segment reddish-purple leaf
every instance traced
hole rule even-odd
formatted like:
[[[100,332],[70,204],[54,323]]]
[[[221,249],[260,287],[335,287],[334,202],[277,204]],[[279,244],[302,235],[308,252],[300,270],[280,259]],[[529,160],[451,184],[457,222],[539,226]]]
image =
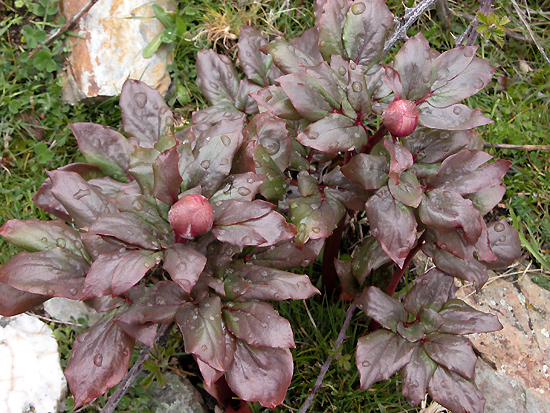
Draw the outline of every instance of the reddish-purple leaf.
[[[401,143],[411,152],[415,161],[430,164],[440,162],[446,159],[451,155],[465,148],[471,142],[474,132],[473,130],[450,131],[433,129],[421,128],[418,127],[413,134],[401,139]]]
[[[158,328],[157,324],[152,323],[130,324],[118,320],[114,320],[117,326],[121,328],[124,332],[134,339],[134,340],[139,341],[149,347],[154,347]]]
[[[56,247],[45,251],[29,253],[23,252],[18,254],[0,267],[0,282],[20,290],[42,295],[62,297],[73,299],[79,299],[84,283],[84,278],[89,268],[88,262],[83,258],[63,248]]]
[[[371,92],[367,83],[365,77],[362,67],[354,64],[343,61],[338,69],[337,73],[342,74],[347,70],[347,78],[346,93],[350,104],[354,110],[362,115],[369,114],[371,111],[372,103],[371,96]],[[331,60],[331,65],[333,64]]]
[[[351,269],[352,263],[349,261],[344,261],[334,258],[334,267],[341,285],[341,286],[345,293],[349,294],[352,296],[358,295],[361,291],[359,284],[357,280],[353,275]]]
[[[156,228],[152,225],[146,222],[137,215],[129,212],[120,212],[116,213],[104,213],[90,225],[88,235],[98,235],[112,237],[129,245],[138,246],[145,249],[153,250],[157,250],[161,248],[161,242],[157,235]]]
[[[437,268],[448,275],[472,282],[475,286],[478,292],[488,279],[487,268],[477,260],[466,261],[444,250],[425,245],[422,250],[432,258]]]
[[[372,196],[366,204],[366,212],[372,235],[377,239],[383,249],[393,261],[402,267],[409,252],[412,248],[416,240],[416,232],[417,224],[416,219],[411,209],[394,199],[387,187],[383,187]]]
[[[232,64],[229,58],[224,55],[218,55],[212,50],[201,50],[197,55],[196,63],[197,77],[197,83],[203,94],[209,101],[213,105],[233,100],[237,94],[239,86],[239,81]]]
[[[163,98],[157,90],[151,88],[141,81],[132,79],[127,79],[124,83],[121,91],[120,100],[121,113],[123,125],[125,132],[137,139],[142,147],[151,147],[161,138],[167,134],[174,121],[172,113]]]
[[[457,373],[466,378],[473,379],[475,372],[475,366],[477,358],[472,349],[471,342],[465,337],[446,334],[432,334],[426,337],[426,341],[423,344],[423,348],[429,357],[437,363]]]
[[[283,76],[277,79],[286,94],[300,115],[312,122],[322,119],[330,113],[333,108],[330,103],[330,95],[321,87],[317,83],[311,76],[303,72],[298,72]]]
[[[154,177],[152,164],[156,160],[160,153],[156,148],[145,148],[138,146],[135,150],[130,159],[129,173],[133,179],[137,181],[142,193],[147,194],[152,193],[154,184]]]
[[[345,212],[345,208],[339,201],[327,194],[324,196],[320,194],[305,197],[301,197],[295,198],[290,201],[290,211],[291,221],[296,227],[298,231],[295,240],[295,244],[299,249],[310,239],[327,238],[337,226]]]
[[[115,316],[115,321],[120,321],[129,324],[137,324],[152,323],[169,324],[174,321],[175,314],[182,304],[190,300],[190,297],[183,291],[175,286],[173,282],[169,281],[160,281],[153,286],[148,287],[143,284],[134,287],[127,292],[128,298],[132,301],[132,305]]]
[[[297,274],[257,265],[247,265],[243,264],[235,268],[235,273],[244,278],[248,283],[250,287],[242,296],[247,299],[266,300],[271,300],[278,301],[290,299],[299,300],[308,298],[320,292],[312,285],[308,276],[304,274]],[[310,241],[304,248],[309,244],[315,241]]]
[[[390,155],[390,162],[389,175],[395,177],[399,177],[400,173],[413,165],[413,158],[411,153],[403,146],[399,143],[395,142],[391,139],[384,139],[383,142],[384,146],[388,151]]]
[[[433,228],[428,227],[427,231],[434,240],[434,244],[439,248],[448,252],[466,261],[472,261],[475,248],[471,243],[466,240],[465,241],[464,232],[461,228],[447,232],[441,232]]]
[[[198,305],[190,303],[183,304],[176,314],[176,322],[183,336],[185,345],[185,352],[193,354],[216,370],[225,371],[228,366],[226,364],[226,351],[221,310],[221,301],[219,297],[215,296],[203,299]]]
[[[170,149],[160,153],[153,163],[152,166],[154,178],[154,182],[152,194],[161,201],[167,204],[171,204],[177,201],[180,190],[180,184],[183,182],[179,172],[178,164],[179,158],[176,145]]]
[[[483,264],[491,269],[499,269],[508,267],[517,259],[521,256],[521,246],[517,229],[511,226],[503,219],[489,224],[487,225],[490,242],[490,246],[492,250],[497,258],[497,261],[484,263]]]
[[[79,407],[85,403],[101,395],[108,389],[119,383],[127,372],[135,343],[133,338],[128,335],[118,326],[110,320],[99,322],[78,337],[74,342],[69,362],[65,370],[65,374],[71,393],[75,399],[75,408]]]
[[[322,56],[313,56],[301,49],[279,37],[270,43],[261,47],[261,51],[271,56],[276,67],[284,74],[303,72],[305,66],[314,66],[322,61]]]
[[[352,148],[361,148],[367,141],[367,137],[364,128],[356,124],[355,120],[343,115],[336,113],[331,113],[314,123],[310,125],[301,133],[295,138],[303,145],[329,153],[333,153],[350,150]]]
[[[433,107],[427,103],[423,103],[418,108],[420,113],[419,120],[419,125],[429,128],[452,130],[461,130],[470,129],[494,122],[488,118],[478,109],[472,109],[462,104],[456,104],[443,108],[437,108]]]
[[[292,356],[289,349],[273,348],[258,348],[249,346],[238,339],[233,362],[227,371],[225,376],[229,386],[241,399],[252,402],[257,401],[264,407],[272,408],[280,404],[284,401],[287,389],[290,384],[293,372]]]
[[[206,386],[210,387],[220,378],[224,375],[224,372],[214,369],[195,356],[195,359],[200,370],[201,374]]]
[[[98,166],[104,174],[123,182],[128,182],[128,172],[130,156],[134,150],[134,146],[121,134],[105,126],[92,123],[74,123],[69,125],[78,143],[79,149],[89,163]]]
[[[177,284],[188,294],[196,283],[206,264],[207,258],[193,248],[183,244],[176,244],[164,252],[164,258],[163,267],[170,275],[173,281]]]
[[[56,171],[47,172],[52,183],[51,191],[53,195],[62,205],[69,215],[74,221],[75,225],[79,228],[87,227],[93,223],[101,214],[105,213],[118,211],[114,205],[94,187],[86,182],[81,176],[74,172]]]
[[[481,312],[468,305],[461,300],[456,299],[452,299],[446,302],[439,313],[444,320],[444,324],[439,328],[439,332],[460,335],[476,333],[483,333],[501,330],[502,326],[496,315]]]
[[[386,157],[360,153],[351,158],[352,159],[341,168],[342,173],[351,181],[361,185],[364,189],[371,190],[381,188],[388,180],[389,164]]]
[[[22,291],[0,282],[0,315],[7,317],[11,317],[31,310],[48,300],[51,297]]]
[[[244,201],[252,201],[255,197],[260,187],[265,180],[265,176],[257,174],[253,172],[247,172],[245,173],[230,175],[224,181],[225,185],[222,184],[220,188],[209,200],[211,204],[216,205],[217,202],[229,200]]]
[[[474,57],[470,62],[468,66],[457,75],[450,79],[445,83],[444,79],[438,78],[438,83],[432,90],[432,95],[426,101],[431,105],[437,107],[446,107],[457,103],[475,94],[485,87],[492,78],[497,68],[496,66],[492,66],[489,60]],[[464,49],[469,54],[472,50],[470,49]],[[442,73],[439,70],[437,74]]]
[[[98,297],[110,294],[114,296],[125,292],[142,279],[145,274],[159,262],[161,253],[145,250],[124,250],[121,252],[117,250],[115,251],[100,253],[91,266],[85,281],[83,291],[83,299]]]
[[[446,302],[452,297],[454,290],[454,279],[436,268],[433,268],[415,280],[415,284],[407,294],[404,299],[403,304],[406,310],[415,317],[425,309],[428,308],[439,311],[445,302]]]
[[[296,120],[301,119],[301,115],[296,110],[288,97],[281,87],[272,85],[264,88],[256,92],[251,94],[251,97],[261,106],[265,108],[272,113],[283,119]]]
[[[435,372],[428,386],[428,392],[433,399],[441,405],[454,412],[475,413],[484,411],[485,399],[480,391],[473,382],[464,378],[457,374],[442,367],[438,367]]]
[[[396,372],[408,364],[411,359],[414,350],[416,346],[402,338],[396,334],[384,329],[380,329],[361,337],[360,337],[357,344],[355,357],[357,368],[360,374],[360,388],[367,391],[375,382],[388,379]]]
[[[223,308],[223,317],[226,325],[231,333],[248,344],[255,347],[265,347],[282,348],[295,347],[292,330],[289,322],[284,318],[279,316],[271,304],[257,301],[252,301],[240,303],[236,302]]]
[[[36,219],[21,220],[13,219],[6,222],[0,229],[0,235],[12,244],[29,252],[36,252],[58,247],[64,248],[75,254],[86,258],[86,252],[83,248],[79,233],[61,221],[44,221]]]
[[[453,191],[437,188],[427,192],[423,197],[422,201],[418,210],[420,219],[423,223],[436,229],[442,232],[451,232],[452,230],[460,228],[464,231],[464,238],[474,246],[477,242],[482,232],[481,216],[478,210],[474,208],[472,203],[469,199],[465,199],[459,194]]]
[[[432,90],[436,90],[446,84],[450,80],[455,78],[468,67],[474,58],[478,46],[463,46],[461,47],[457,47],[442,53],[434,59],[433,64],[434,81],[433,83]]]
[[[399,176],[397,184],[393,178],[388,181],[388,187],[390,192],[395,199],[405,205],[415,208],[417,208],[422,199],[423,189],[415,175],[407,172],[402,172]]]
[[[390,263],[392,260],[381,247],[377,240],[371,236],[367,236],[359,248],[355,251],[352,266],[352,272],[359,282],[362,283],[372,270],[380,267],[385,264]]]
[[[437,364],[432,361],[426,354],[419,345],[415,349],[410,362],[402,368],[400,372],[402,379],[402,393],[404,397],[406,397],[413,406],[418,406],[425,396],[426,390],[430,380],[437,368]]]
[[[377,62],[381,55],[387,34],[393,23],[393,14],[391,13],[384,0],[358,0],[353,3],[347,14],[342,36],[345,50],[349,59],[355,63],[364,67],[368,67]]]
[[[432,81],[432,56],[429,44],[422,33],[418,33],[407,40],[395,56],[393,63],[393,68],[399,73],[402,86],[402,98],[407,100],[414,101],[422,98],[429,93]]]
[[[481,215],[484,216],[494,208],[502,199],[506,191],[505,185],[501,183],[489,188],[474,193],[467,196],[468,199],[472,200],[474,207],[479,210]]]
[[[241,25],[240,29],[238,45],[238,54],[243,70],[248,78],[261,86],[266,86],[273,83],[274,79],[281,73],[274,67],[272,67],[272,59],[260,51],[260,48],[269,42],[257,30],[247,25]]]
[[[350,0],[342,0],[341,2],[337,1],[326,1],[323,5],[317,4],[316,13],[316,22],[315,26],[319,28],[319,48],[324,60],[329,61],[332,55],[345,55],[342,39],[343,28],[348,10],[352,3]]]
[[[257,102],[252,98],[249,95],[258,91],[262,88],[250,80],[244,79],[239,82],[239,87],[236,95],[234,99],[234,104],[236,109],[242,113],[251,114],[258,114],[258,109]]]
[[[314,27],[307,30],[300,36],[289,40],[289,43],[295,53],[303,63],[304,68],[316,66],[324,61],[319,49],[319,33],[317,27]]]
[[[362,309],[368,317],[371,317],[384,327],[395,332],[399,322],[403,323],[407,321],[408,314],[400,301],[384,293],[383,291],[376,287],[371,286],[357,298],[358,307]]]
[[[308,266],[311,262],[317,258],[324,244],[324,239],[317,239],[309,241],[303,245],[301,249],[297,248],[292,240],[285,240],[267,248],[260,252],[254,252],[250,259],[257,265],[285,270],[290,270],[302,266]]]

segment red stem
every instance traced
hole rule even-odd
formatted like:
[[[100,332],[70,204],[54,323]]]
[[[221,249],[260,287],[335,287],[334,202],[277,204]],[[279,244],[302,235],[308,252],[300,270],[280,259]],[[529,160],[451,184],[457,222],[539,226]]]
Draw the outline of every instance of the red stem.
[[[398,285],[404,273],[408,267],[411,261],[421,248],[425,240],[425,233],[423,233],[418,240],[416,246],[411,249],[408,254],[405,260],[402,268],[397,268],[394,272],[391,279],[389,284],[386,289],[386,293],[390,296],[393,296]]]
[[[372,151],[373,147],[386,135],[388,131],[386,127],[382,124],[379,129],[375,132],[375,134],[370,137],[366,145],[363,146],[359,152],[359,153],[363,153],[368,154]]]

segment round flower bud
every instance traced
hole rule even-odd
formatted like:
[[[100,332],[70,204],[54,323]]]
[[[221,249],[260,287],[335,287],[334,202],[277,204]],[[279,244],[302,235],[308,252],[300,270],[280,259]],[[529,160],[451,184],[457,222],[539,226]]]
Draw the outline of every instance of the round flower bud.
[[[415,129],[418,123],[419,115],[418,109],[415,103],[411,101],[402,99],[400,100],[395,100],[387,107],[382,116],[384,124],[392,135],[398,137],[404,137],[410,135]]]
[[[193,195],[186,195],[173,204],[168,214],[169,221],[176,234],[185,239],[190,239],[201,235],[207,232],[212,228],[213,222],[213,210],[211,204],[204,196],[192,194]]]

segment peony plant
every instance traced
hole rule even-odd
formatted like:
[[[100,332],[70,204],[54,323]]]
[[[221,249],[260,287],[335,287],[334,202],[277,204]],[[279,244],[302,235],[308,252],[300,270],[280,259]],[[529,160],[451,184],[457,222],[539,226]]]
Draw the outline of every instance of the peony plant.
[[[476,357],[465,335],[501,329],[497,317],[476,311],[455,297],[455,278],[473,283],[478,291],[488,279],[487,269],[505,268],[520,255],[518,233],[504,220],[487,224],[484,219],[506,193],[502,180],[511,164],[483,152],[483,139],[473,128],[492,122],[483,113],[460,102],[487,86],[496,68],[476,55],[476,46],[461,46],[441,53],[431,48],[422,33],[409,38],[387,64],[382,51],[395,18],[383,0],[316,0],[315,26],[296,39],[268,41],[252,27],[242,25],[237,49],[242,77],[229,58],[209,50],[197,53],[197,83],[212,106],[194,113],[189,128],[175,128],[172,114],[158,93],[137,80],[127,80],[120,96],[124,134],[90,122],[70,125],[87,163],[71,164],[50,172],[33,200],[58,220],[9,220],[0,229],[1,236],[25,250],[0,267],[0,314],[8,316],[27,311],[55,296],[84,301],[105,316],[75,341],[66,375],[77,407],[104,393],[126,375],[136,340],[152,347],[159,324],[177,323],[187,352],[195,357],[207,388],[213,389],[224,380],[238,397],[270,407],[283,403],[294,369],[290,349],[295,346],[289,322],[278,315],[270,301],[306,299],[319,292],[306,276],[288,271],[311,264],[324,246],[322,280],[327,293],[343,292],[372,319],[370,332],[358,340],[355,358],[363,390],[401,371],[404,396],[416,407],[428,392],[434,400],[453,411],[483,411],[484,399],[473,382]],[[435,267],[417,278],[404,297],[393,297],[400,280],[416,254],[421,251],[431,259]],[[363,219],[365,235],[351,252],[341,250],[342,233],[353,215]]]

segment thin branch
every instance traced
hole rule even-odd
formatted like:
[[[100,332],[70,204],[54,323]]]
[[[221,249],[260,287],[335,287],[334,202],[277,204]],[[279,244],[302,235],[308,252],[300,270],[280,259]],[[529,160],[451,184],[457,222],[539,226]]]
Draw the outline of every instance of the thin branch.
[[[476,29],[479,25],[479,21],[476,16],[470,23],[470,24],[462,34],[462,35],[457,38],[454,45],[455,48],[461,46],[464,41],[468,36],[465,46],[473,46],[479,34]],[[485,0],[482,4],[480,8],[480,12],[487,15],[492,11],[491,7],[494,0]]]
[[[382,53],[382,57],[386,56],[397,41],[401,39],[406,37],[407,30],[411,27],[418,18],[435,3],[436,0],[423,0],[414,7],[406,10],[405,14],[402,18],[398,20],[398,24],[388,39],[385,43],[384,48]]]
[[[488,143],[486,142],[484,145],[485,148],[507,149],[531,151],[532,150],[550,150],[550,145],[524,145],[510,144]]]
[[[122,398],[127,392],[128,390],[141,373],[143,363],[150,358],[150,351],[153,347],[145,346],[140,353],[137,360],[118,385],[114,393],[109,398],[103,409],[101,409],[100,413],[113,413]],[[160,344],[164,342],[173,324],[164,325],[159,329],[155,343]]]
[[[515,0],[511,0],[512,3],[520,19],[525,26],[535,44],[549,65],[550,64],[550,60],[548,56],[546,54],[544,48],[540,45],[528,23],[523,12],[519,7],[516,1]]]
[[[74,27],[79,21],[91,8],[99,0],[88,0],[88,3],[77,13],[73,17],[69,19],[60,27],[56,31],[49,35],[47,39],[41,44],[37,45],[37,47],[29,54],[29,58],[32,58],[33,55],[43,47],[50,44],[68,30]]]
[[[321,368],[319,375],[308,397],[300,409],[298,413],[305,413],[308,409],[312,402],[315,396],[317,390],[322,386],[322,382],[324,377],[328,371],[334,357],[329,356]],[[357,308],[355,304],[351,304],[346,313],[346,317],[337,339],[335,343],[335,349],[340,348],[346,338],[346,332],[356,308]]]

